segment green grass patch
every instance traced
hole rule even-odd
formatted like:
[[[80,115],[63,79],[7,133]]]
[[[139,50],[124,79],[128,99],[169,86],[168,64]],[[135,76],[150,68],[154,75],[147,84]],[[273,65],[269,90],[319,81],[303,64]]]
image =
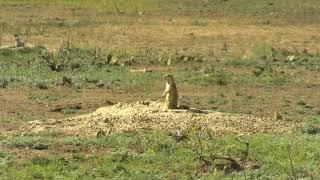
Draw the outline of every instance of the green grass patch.
[[[320,116],[317,116],[308,121],[306,125],[300,130],[304,133],[305,133],[313,135],[320,134]]]
[[[77,147],[78,151],[73,151],[73,157],[64,157],[62,153],[59,157],[52,158],[44,156],[40,156],[34,157],[21,163],[4,163],[2,177],[13,178],[51,178],[55,177],[68,178],[125,178],[160,179],[174,177],[179,178],[211,178],[215,177],[242,178],[260,178],[264,179],[281,178],[315,178],[319,177],[318,166],[320,155],[318,151],[320,136],[316,135],[301,134],[283,135],[269,135],[265,134],[245,136],[239,141],[234,136],[205,138],[198,137],[194,130],[186,134],[186,139],[180,140],[173,136],[166,133],[158,132],[144,132],[133,134],[120,134],[103,136],[99,138],[69,137],[57,136],[32,136],[28,135],[14,138],[7,141],[6,146],[10,148],[22,148],[29,147],[35,149],[41,144],[41,148],[45,146],[51,150],[60,146],[67,145],[70,147]],[[86,147],[95,148],[102,147],[105,151],[104,155],[87,154],[82,150]],[[231,165],[231,160],[216,158],[218,157],[230,158],[240,164],[244,169],[237,169]],[[0,154],[0,159],[8,157],[6,154]]]
[[[285,52],[275,52],[271,45],[267,44],[257,46],[255,58],[247,59],[232,59],[218,63],[202,64],[203,60],[202,55],[188,52],[174,54],[167,52],[154,49],[132,53],[118,50],[96,49],[62,48],[59,53],[53,54],[42,48],[38,48],[22,50],[4,50],[0,51],[0,88],[7,88],[21,86],[28,86],[43,90],[47,90],[54,86],[68,86],[76,90],[84,88],[104,88],[109,89],[118,87],[129,90],[137,89],[135,90],[145,91],[154,85],[154,83],[161,79],[162,74],[159,72],[135,73],[131,73],[129,69],[141,68],[141,66],[167,66],[167,62],[170,58],[174,66],[178,66],[182,65],[185,68],[180,68],[173,72],[178,83],[180,82],[199,85],[220,85],[222,86],[232,84],[257,84],[267,87],[265,88],[279,87],[297,82],[300,80],[295,74],[289,73],[284,70],[275,70],[280,67],[282,69],[287,68],[292,69],[301,66],[311,71],[318,71],[316,67],[320,66],[319,56],[301,55],[297,55],[294,61],[286,61],[286,57]],[[239,70],[235,73],[229,70],[229,65]]]
[[[52,142],[49,141],[51,140],[47,137],[39,136],[25,136],[23,135],[19,137],[15,137],[11,139],[9,140],[11,141],[6,141],[2,143],[1,144],[10,148],[28,148],[40,150],[48,149],[48,148]]]

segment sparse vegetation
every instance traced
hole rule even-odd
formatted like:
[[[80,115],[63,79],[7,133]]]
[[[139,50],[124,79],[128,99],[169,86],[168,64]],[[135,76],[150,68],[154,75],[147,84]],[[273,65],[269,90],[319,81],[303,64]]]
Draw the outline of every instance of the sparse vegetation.
[[[320,61],[319,44],[320,1],[316,0],[276,0],[239,0],[235,1],[215,0],[208,1],[178,0],[40,0],[25,1],[17,0],[0,0],[0,129],[0,179],[105,179],[311,179],[319,179],[320,105],[319,97],[320,85]],[[185,132],[149,131],[116,133],[100,130],[96,138],[68,135],[69,131],[59,132],[55,130],[34,134],[28,130],[29,125],[91,112],[102,106],[108,106],[118,102],[129,102],[145,100],[157,100],[163,89],[162,74],[173,74],[179,91],[180,103],[187,107],[273,118],[275,110],[283,116],[282,122],[301,124],[293,133],[276,134],[265,132],[237,135],[201,134],[197,127]],[[26,47],[13,48],[15,36],[20,38]]]
[[[319,134],[320,132],[320,118],[319,116],[314,118],[308,122],[307,121],[307,125],[304,125],[306,126],[302,128],[302,132],[305,133],[313,135]]]
[[[6,88],[8,85],[8,81],[5,79],[1,79],[0,82],[0,88]]]
[[[190,178],[205,177],[210,178],[223,176],[237,178],[243,177],[258,178],[269,178],[273,177],[282,178],[310,178],[319,176],[317,169],[317,148],[319,140],[317,136],[303,135],[279,136],[275,139],[272,135],[260,135],[243,137],[240,142],[233,137],[229,137],[209,139],[201,139],[191,131],[187,136],[187,140],[178,141],[168,134],[156,132],[150,133],[146,132],[136,134],[122,134],[102,137],[98,138],[60,137],[44,136],[42,137],[29,135],[15,138],[4,143],[5,146],[19,148],[23,148],[27,147],[36,149],[46,147],[50,151],[63,147],[70,148],[76,145],[78,150],[71,151],[71,156],[60,155],[56,157],[37,156],[24,161],[20,164],[12,164],[5,160],[8,156],[3,152],[0,158],[2,161],[3,172],[9,177],[14,178],[34,178],[34,176],[48,177],[81,178],[100,177],[137,178],[141,177],[170,178],[174,173],[177,178]],[[213,157],[225,157],[236,160],[241,166],[251,167],[240,171],[228,166],[229,160],[217,159],[214,161]],[[107,152],[103,155],[85,154],[92,148]],[[248,149],[245,144],[241,143],[243,140],[249,144]],[[289,150],[292,155],[287,155]],[[97,167],[93,171],[92,167]],[[64,173],[67,169],[68,173]]]

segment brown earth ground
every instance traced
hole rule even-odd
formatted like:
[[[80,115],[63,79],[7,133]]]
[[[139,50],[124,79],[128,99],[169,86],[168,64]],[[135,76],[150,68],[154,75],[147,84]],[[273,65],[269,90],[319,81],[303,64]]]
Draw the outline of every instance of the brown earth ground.
[[[2,45],[13,45],[13,34],[19,32],[23,32],[23,38],[31,45],[41,45],[53,49],[59,48],[61,44],[61,40],[69,40],[74,46],[86,48],[99,46],[104,48],[119,49],[123,49],[130,52],[139,49],[154,48],[170,50],[175,49],[187,49],[190,51],[199,52],[207,54],[215,54],[216,56],[235,55],[241,56],[246,55],[255,45],[265,41],[270,42],[276,47],[293,51],[301,51],[306,49],[314,53],[320,51],[320,46],[319,23],[304,23],[298,19],[294,22],[283,21],[279,24],[269,24],[265,25],[258,22],[258,20],[252,17],[245,17],[240,20],[236,18],[227,18],[218,14],[187,14],[167,15],[164,13],[148,13],[141,16],[135,14],[125,15],[121,15],[82,8],[60,7],[61,6],[43,8],[36,6],[32,8],[23,6],[1,6],[0,19],[3,25],[2,36]],[[199,19],[205,19],[205,24],[198,24],[194,23]],[[228,52],[221,51],[225,43],[228,47]]]
[[[25,128],[27,121],[51,119],[60,119],[86,113],[92,112],[99,108],[118,102],[131,102],[147,100],[157,100],[163,88],[160,83],[154,88],[154,92],[130,92],[122,90],[88,89],[84,89],[77,92],[67,87],[55,88],[46,91],[35,89],[26,88],[8,89],[1,89],[0,97],[1,109],[0,114],[2,118],[1,129],[3,133],[8,135],[18,133]],[[319,100],[316,98],[320,96],[318,89],[308,88],[291,87],[289,93],[287,89],[276,89],[269,92],[260,87],[239,87],[235,88],[229,87],[219,87],[215,86],[209,87],[192,87],[184,85],[180,85],[179,89],[181,98],[180,99],[181,104],[197,108],[233,113],[248,114],[254,115],[259,117],[272,118],[275,110],[282,113],[286,121],[296,121],[297,123],[303,121],[317,113],[318,109],[315,107],[320,107]],[[217,96],[222,93],[231,102],[220,106],[213,105],[208,103],[208,99],[213,96]],[[312,109],[306,109],[303,114],[298,112],[299,110],[295,108],[300,99],[304,99]],[[67,109],[57,112],[53,111],[61,106]],[[73,110],[71,106],[75,104],[81,108]],[[50,100],[51,96],[59,98],[56,100]],[[34,95],[40,99],[33,99]]]
[[[1,6],[0,19],[3,25],[1,45],[8,46],[13,45],[13,34],[17,32],[25,32],[23,37],[30,45],[39,45],[54,49],[58,48],[61,44],[61,40],[69,40],[76,47],[98,47],[116,49],[122,49],[129,52],[149,48],[155,48],[169,51],[173,49],[185,49],[189,51],[203,53],[206,57],[211,56],[213,60],[233,56],[250,56],[250,51],[254,45],[264,42],[271,42],[274,47],[285,49],[293,52],[307,50],[311,53],[319,52],[320,46],[319,23],[304,24],[299,22],[291,24],[287,23],[272,25],[264,25],[257,23],[255,19],[230,20],[215,14],[193,15],[184,14],[175,16],[162,14],[126,15],[116,15],[112,13],[103,13],[80,8],[52,7],[46,9],[36,6],[32,8],[24,6]],[[257,86],[240,87],[235,85],[230,85],[226,87],[214,86],[203,86],[179,85],[182,103],[198,108],[211,109],[227,112],[247,114],[254,114],[258,116],[271,117],[275,110],[282,112],[290,120],[300,121],[306,117],[310,117],[318,113],[320,105],[319,96],[319,76],[302,70],[304,80],[298,85],[294,85],[283,88],[275,88],[269,91]],[[27,87],[21,87],[10,89],[0,89],[0,103],[1,131],[9,134],[18,132],[19,127],[23,127],[21,120],[27,121],[40,119],[69,117],[78,114],[88,113],[111,102],[131,102],[149,99],[157,99],[163,88],[160,82],[148,92],[137,92],[118,89],[104,90],[94,88],[75,91],[66,87],[54,87],[47,91],[38,90]],[[208,98],[222,93],[232,102],[218,107],[208,103]],[[81,109],[58,112],[50,111],[57,106],[68,106],[76,103],[81,103]],[[299,99],[303,99],[313,108],[307,109],[303,114],[294,108]],[[204,17],[208,20],[206,25],[193,25],[193,21]],[[50,100],[45,97],[58,96],[57,100]],[[226,44],[227,49],[222,50]],[[34,96],[43,98],[34,98]]]
[[[15,6],[1,6],[0,11],[1,35],[2,33],[1,46],[13,46],[13,34],[22,31],[27,33],[22,37],[32,46],[39,45],[54,49],[60,48],[61,40],[69,39],[73,46],[85,48],[99,46],[103,48],[122,49],[129,52],[141,49],[152,48],[171,51],[184,49],[194,52],[200,52],[213,60],[222,59],[226,57],[250,56],[250,51],[253,46],[262,42],[271,42],[275,47],[294,52],[306,49],[313,54],[320,51],[320,24],[287,23],[272,25],[263,25],[252,19],[231,20],[220,16],[210,15],[204,15],[209,22],[205,25],[192,25],[193,21],[200,17],[191,15],[181,15],[175,16],[146,14],[142,16],[120,15],[90,11],[85,9],[59,8],[50,8]],[[198,108],[230,113],[246,114],[265,119],[273,118],[273,112],[277,111],[283,114],[284,120],[278,123],[272,122],[269,127],[285,133],[301,123],[320,113],[320,77],[302,69],[296,71],[304,78],[299,85],[291,85],[284,88],[274,88],[267,91],[262,87],[253,85],[245,86],[232,85],[224,86],[197,86],[182,84],[178,84],[182,104]],[[0,89],[0,136],[6,136],[17,135],[27,130],[28,122],[38,120],[47,123],[46,119],[62,119],[93,112],[100,107],[108,106],[111,102],[115,103],[122,102],[130,103],[143,100],[157,100],[163,89],[163,85],[159,82],[147,92],[141,92],[133,90],[113,89],[109,90],[93,88],[76,91],[68,87],[51,87],[45,91],[28,87],[19,87],[7,89]],[[105,154],[106,150],[88,147],[58,146],[45,151],[40,151],[32,149],[13,148],[9,151],[19,160],[23,160],[37,156],[55,156],[63,154],[67,156],[80,151],[88,155],[94,155]],[[208,103],[208,98],[222,94],[230,103],[215,105]],[[302,98],[310,107],[303,110],[297,109],[297,104]],[[80,109],[68,108],[75,104],[80,104]],[[58,107],[67,107],[61,111],[52,112]],[[228,51],[222,50],[227,43]],[[229,71],[234,71],[231,67]]]

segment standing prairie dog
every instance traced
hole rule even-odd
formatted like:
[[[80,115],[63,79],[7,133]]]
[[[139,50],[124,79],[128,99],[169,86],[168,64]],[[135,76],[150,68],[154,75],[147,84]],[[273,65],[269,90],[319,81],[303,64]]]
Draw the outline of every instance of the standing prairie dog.
[[[174,81],[174,79],[172,75],[164,75],[162,79],[165,80],[166,80],[166,88],[161,97],[165,97],[165,108],[168,109],[177,109],[178,107],[178,93],[176,85]]]
[[[24,47],[25,45],[23,41],[21,41],[21,40],[17,35],[15,38],[15,42],[14,46],[15,48],[20,47]]]
[[[276,120],[284,120],[283,117],[279,112],[275,111],[274,112],[273,119]]]

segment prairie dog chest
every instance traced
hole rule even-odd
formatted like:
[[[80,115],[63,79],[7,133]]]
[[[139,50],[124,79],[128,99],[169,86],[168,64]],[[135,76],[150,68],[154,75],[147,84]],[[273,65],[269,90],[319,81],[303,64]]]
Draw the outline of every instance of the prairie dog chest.
[[[17,47],[23,47],[24,45],[24,43],[18,38],[16,38],[14,46]]]
[[[166,95],[167,98],[174,97],[178,95],[176,86],[175,82],[169,81],[171,82],[167,82],[166,85],[166,92],[168,92]]]
[[[166,89],[164,90],[168,91],[172,91],[174,88],[173,89],[173,84],[171,84],[168,82],[166,82]]]
[[[176,109],[178,104],[178,93],[176,85],[174,79],[172,75],[166,75],[162,77],[166,80],[166,88],[164,92],[165,98],[165,108],[168,109]]]

